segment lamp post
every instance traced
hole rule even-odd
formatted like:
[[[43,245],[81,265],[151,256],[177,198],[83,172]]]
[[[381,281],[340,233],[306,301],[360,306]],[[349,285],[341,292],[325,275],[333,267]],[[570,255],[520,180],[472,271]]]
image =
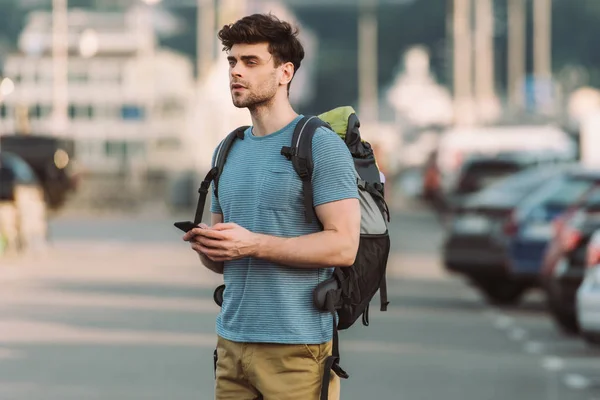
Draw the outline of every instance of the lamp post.
[[[524,80],[526,68],[526,7],[525,0],[508,0],[508,96],[511,108],[515,111],[522,111],[525,105],[524,90]]]
[[[361,0],[358,27],[358,54],[359,84],[359,110],[360,114],[365,121],[371,123],[378,121],[378,37],[377,0]]]
[[[68,17],[67,0],[53,0],[52,5],[52,54],[53,76],[53,98],[52,131],[54,135],[64,135],[68,129],[68,58]]]

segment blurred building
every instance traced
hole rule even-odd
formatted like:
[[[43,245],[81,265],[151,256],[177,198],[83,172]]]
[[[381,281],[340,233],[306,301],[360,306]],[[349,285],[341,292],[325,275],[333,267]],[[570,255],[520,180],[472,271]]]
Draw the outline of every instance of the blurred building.
[[[64,135],[75,139],[78,158],[88,170],[95,172],[114,172],[137,165],[159,170],[176,168],[181,159],[177,157],[185,143],[186,123],[193,100],[195,85],[193,63],[187,56],[158,47],[151,19],[152,8],[139,6],[130,9],[125,13],[70,10],[68,17],[68,116],[69,122]],[[51,113],[53,105],[52,22],[51,12],[32,12],[20,37],[19,51],[8,56],[4,68],[4,74],[14,82],[14,91],[0,103],[0,134],[25,133],[56,134]]]

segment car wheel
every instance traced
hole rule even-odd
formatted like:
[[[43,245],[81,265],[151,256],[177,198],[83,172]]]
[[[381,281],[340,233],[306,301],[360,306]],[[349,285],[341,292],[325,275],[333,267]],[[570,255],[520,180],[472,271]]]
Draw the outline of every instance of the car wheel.
[[[579,324],[575,315],[571,314],[559,309],[555,306],[550,306],[550,312],[552,317],[556,325],[564,334],[569,335],[575,335],[579,333]]]
[[[587,332],[582,332],[582,336],[584,340],[590,347],[599,348],[600,348],[600,334]]]
[[[528,287],[528,286],[522,283],[504,279],[506,280],[484,281],[475,281],[476,286],[480,289],[490,304],[506,306],[511,305],[515,305],[519,303]]]

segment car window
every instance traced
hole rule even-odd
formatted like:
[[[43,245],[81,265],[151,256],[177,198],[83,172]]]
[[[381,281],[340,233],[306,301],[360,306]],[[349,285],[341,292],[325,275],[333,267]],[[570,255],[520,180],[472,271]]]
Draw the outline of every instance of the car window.
[[[577,203],[594,185],[594,181],[583,179],[574,179],[569,176],[553,181],[546,185],[544,185],[538,190],[533,193],[524,201],[523,206],[526,208],[538,206],[542,206],[556,208],[566,208]]]
[[[600,188],[598,187],[597,187],[593,190],[586,196],[585,201],[585,208],[589,211],[597,212],[600,211]]]
[[[24,160],[17,156],[10,153],[4,152],[0,154],[0,162],[3,168],[7,168],[12,170],[15,177],[18,182],[29,184],[37,182],[36,176],[32,169]]]
[[[559,174],[559,169],[551,167],[540,168],[534,167],[535,168],[530,168],[504,178],[486,188],[484,192],[494,193],[498,192],[525,193],[530,192],[541,185]]]

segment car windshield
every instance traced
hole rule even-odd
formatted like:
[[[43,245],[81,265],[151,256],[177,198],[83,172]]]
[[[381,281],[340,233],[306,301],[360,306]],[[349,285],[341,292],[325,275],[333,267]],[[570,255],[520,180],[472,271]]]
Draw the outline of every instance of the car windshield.
[[[500,192],[505,193],[524,194],[528,193],[551,178],[559,174],[561,168],[545,167],[530,168],[510,176],[502,179],[486,188],[482,193],[486,193],[486,195],[494,195]]]
[[[564,177],[560,179],[554,180],[543,186],[526,198],[523,205],[526,209],[531,207],[542,206],[546,207],[564,209],[576,204],[595,185],[595,181],[588,179],[582,179],[570,177]]]

